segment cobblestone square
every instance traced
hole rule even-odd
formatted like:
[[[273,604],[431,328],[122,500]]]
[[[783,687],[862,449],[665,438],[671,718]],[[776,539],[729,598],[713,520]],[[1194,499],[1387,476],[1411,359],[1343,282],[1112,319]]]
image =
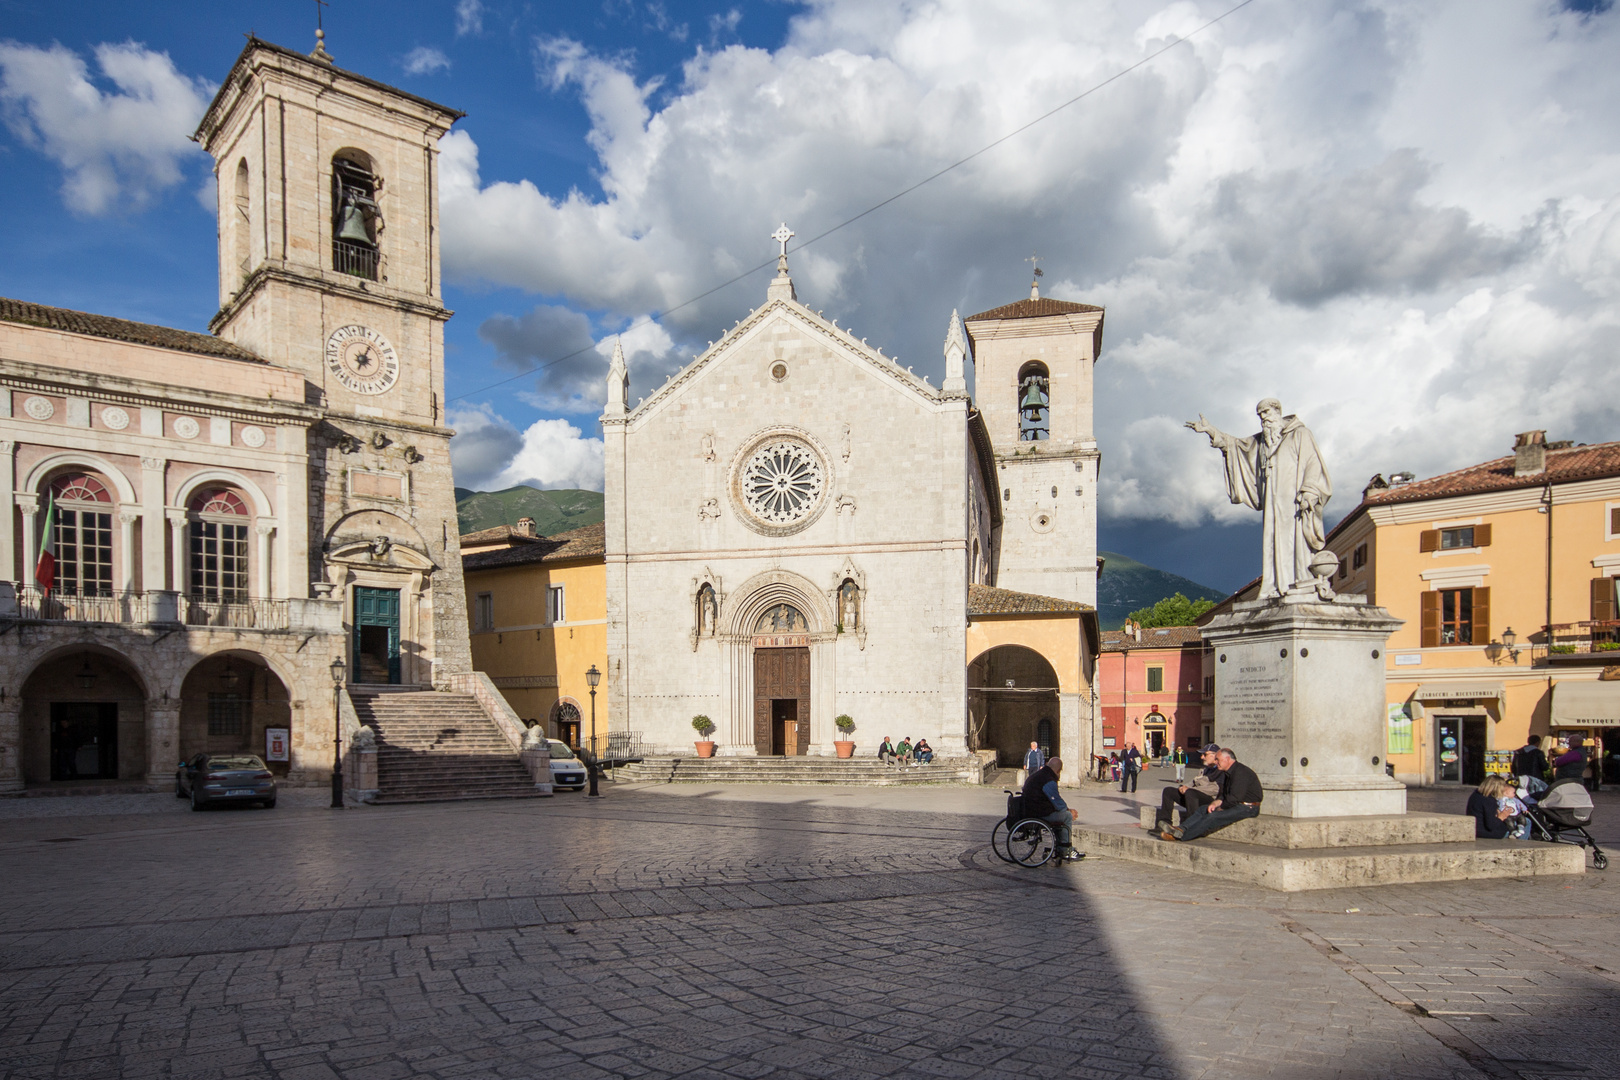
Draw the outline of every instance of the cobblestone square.
[[[1620,1042],[1620,897],[1608,874],[1283,895],[1101,858],[1070,867],[1020,871],[991,858],[985,841],[1003,800],[998,789],[951,786],[898,791],[609,785],[600,802],[582,796],[328,811],[316,793],[287,791],[278,810],[191,813],[167,795],[12,800],[0,812],[0,1077],[275,1077],[296,1080],[422,1077],[1489,1077],[1616,1076]],[[1157,784],[1133,798],[1095,785],[1075,800],[1090,821],[1128,821]]]

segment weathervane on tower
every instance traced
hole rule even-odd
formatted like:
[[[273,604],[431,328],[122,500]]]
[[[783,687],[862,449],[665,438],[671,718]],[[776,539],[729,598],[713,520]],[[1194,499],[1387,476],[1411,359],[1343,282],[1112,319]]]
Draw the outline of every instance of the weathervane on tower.
[[[1032,253],[1032,255],[1024,261],[1031,262],[1034,268],[1032,277],[1031,292],[1030,300],[1034,300],[1039,299],[1038,287],[1039,279],[1044,273],[1038,265],[1041,257],[1036,254]]]
[[[329,0],[314,0],[317,10],[316,46],[310,55],[311,59],[330,64],[333,58],[326,52],[324,45],[324,30],[322,14],[322,10],[325,6],[329,6]]]

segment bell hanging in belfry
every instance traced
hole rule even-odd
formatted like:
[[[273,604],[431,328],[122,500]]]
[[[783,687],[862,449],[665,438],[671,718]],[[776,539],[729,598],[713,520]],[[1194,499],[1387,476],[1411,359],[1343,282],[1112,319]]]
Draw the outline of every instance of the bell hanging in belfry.
[[[1046,407],[1046,402],[1042,394],[1037,380],[1032,379],[1027,383],[1028,388],[1020,406],[1021,413],[1028,419],[1033,421],[1039,420],[1041,411]]]
[[[346,199],[341,211],[340,225],[337,235],[339,240],[368,244],[372,242],[366,227],[363,213],[352,199]]]

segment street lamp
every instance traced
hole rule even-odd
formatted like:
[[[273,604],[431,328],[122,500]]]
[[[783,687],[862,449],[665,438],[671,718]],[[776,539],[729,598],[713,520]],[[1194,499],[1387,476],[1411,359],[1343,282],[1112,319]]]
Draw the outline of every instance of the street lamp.
[[[344,660],[340,656],[331,663],[330,668],[334,689],[334,764],[332,774],[332,797],[331,808],[343,809],[343,784],[341,754],[342,745],[341,734],[341,691],[346,671]]]
[[[97,678],[96,674],[92,669],[86,656],[82,668],[74,678],[79,689],[88,691],[93,689]]]
[[[593,663],[585,674],[589,689],[591,704],[591,722],[590,757],[587,763],[589,779],[588,796],[599,797],[597,786],[599,769],[595,752],[596,727],[595,700],[597,690],[601,677],[601,673]]]

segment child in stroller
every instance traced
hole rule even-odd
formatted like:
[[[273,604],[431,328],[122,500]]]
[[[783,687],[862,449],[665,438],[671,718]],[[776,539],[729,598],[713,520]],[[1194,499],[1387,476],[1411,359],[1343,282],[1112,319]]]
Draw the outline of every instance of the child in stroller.
[[[1608,860],[1588,831],[1593,819],[1594,804],[1580,777],[1557,780],[1538,796],[1530,796],[1528,789],[1519,789],[1530,826],[1530,838],[1547,842],[1568,843],[1591,849],[1594,867],[1599,870],[1607,869]]]

